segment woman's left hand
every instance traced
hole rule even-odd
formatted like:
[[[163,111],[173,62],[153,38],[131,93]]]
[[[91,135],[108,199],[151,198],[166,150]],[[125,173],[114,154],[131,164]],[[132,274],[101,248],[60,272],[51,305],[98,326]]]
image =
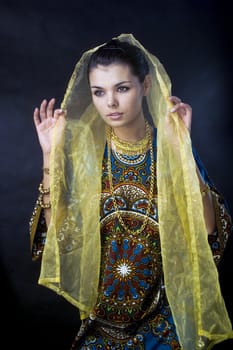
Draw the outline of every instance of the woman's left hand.
[[[172,113],[176,112],[181,119],[184,123],[186,127],[189,131],[190,133],[191,129],[192,111],[192,109],[190,105],[181,101],[181,99],[175,96],[170,96],[169,99],[173,105],[173,106],[170,111]]]

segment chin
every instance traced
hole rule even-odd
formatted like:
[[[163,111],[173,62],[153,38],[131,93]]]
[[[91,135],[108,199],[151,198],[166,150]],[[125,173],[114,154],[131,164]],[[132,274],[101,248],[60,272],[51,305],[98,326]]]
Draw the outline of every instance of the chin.
[[[107,125],[113,127],[121,127],[127,125],[127,122],[122,120],[111,120],[107,119],[106,121],[106,119],[104,120]]]

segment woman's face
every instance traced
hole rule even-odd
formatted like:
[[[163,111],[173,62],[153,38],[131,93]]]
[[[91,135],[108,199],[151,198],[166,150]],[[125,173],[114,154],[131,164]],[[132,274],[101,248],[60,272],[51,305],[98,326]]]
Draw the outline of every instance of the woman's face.
[[[112,127],[122,127],[136,124],[141,122],[144,118],[142,108],[142,102],[143,98],[147,93],[149,89],[149,75],[142,84],[139,80],[138,77],[132,74],[129,66],[125,64],[112,64],[107,66],[99,65],[96,68],[92,69],[89,75],[89,79],[92,97],[93,102],[98,112],[105,122]]]

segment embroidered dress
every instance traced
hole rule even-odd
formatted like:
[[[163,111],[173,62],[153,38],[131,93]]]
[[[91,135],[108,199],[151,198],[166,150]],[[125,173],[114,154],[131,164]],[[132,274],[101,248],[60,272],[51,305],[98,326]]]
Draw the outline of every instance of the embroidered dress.
[[[144,219],[148,204],[148,196],[151,180],[151,165],[150,152],[134,156],[127,156],[112,150],[111,159],[114,193],[120,214],[131,232],[126,232],[120,224],[114,207],[109,185],[107,150],[106,146],[103,160],[102,179],[102,190],[100,207],[101,239],[101,255],[100,278],[97,303],[90,317],[82,321],[82,325],[72,345],[72,349],[117,349],[121,350],[132,349],[157,349],[162,350],[181,349],[165,291],[163,275],[159,230],[157,202],[156,170],[152,206],[147,225],[141,233],[132,234],[132,231],[139,229]],[[218,225],[218,231],[209,236],[209,240],[215,261],[219,262],[231,228],[230,218],[227,213],[224,203],[214,188],[194,149],[194,155],[204,180],[210,184],[215,201],[216,214]],[[46,227],[42,212],[37,206],[32,219],[36,234],[32,247],[32,253],[34,260],[42,255],[43,249],[46,239]],[[156,168],[156,130],[154,130],[153,148]]]
[[[126,232],[118,221],[109,187],[109,177],[107,163],[107,149],[106,147],[103,162],[102,190],[101,201],[101,240],[102,254],[99,290],[97,302],[92,315],[85,321],[77,338],[73,345],[73,349],[147,349],[154,348],[155,344],[160,344],[162,349],[180,349],[169,307],[165,301],[164,288],[162,273],[162,265],[157,208],[157,190],[155,185],[152,206],[149,219],[145,229],[140,233],[135,233],[141,226],[144,219],[148,204],[148,196],[151,179],[151,165],[150,152],[133,156],[124,155],[115,151],[111,151],[111,160],[113,179],[114,193],[120,213],[130,232]],[[154,153],[156,145],[154,141]],[[80,341],[76,343],[80,337]]]

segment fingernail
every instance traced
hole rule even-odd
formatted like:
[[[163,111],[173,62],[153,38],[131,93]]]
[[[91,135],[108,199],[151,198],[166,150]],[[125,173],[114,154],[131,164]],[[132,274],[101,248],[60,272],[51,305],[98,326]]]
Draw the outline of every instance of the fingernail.
[[[170,111],[173,113],[174,111],[175,113],[176,108],[172,108]]]

